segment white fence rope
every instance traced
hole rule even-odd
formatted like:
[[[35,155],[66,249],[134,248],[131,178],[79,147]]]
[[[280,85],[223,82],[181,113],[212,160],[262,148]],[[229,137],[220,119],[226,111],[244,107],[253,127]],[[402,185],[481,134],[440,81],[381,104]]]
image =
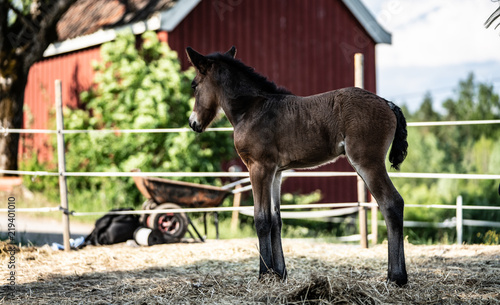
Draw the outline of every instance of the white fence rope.
[[[15,210],[16,214],[18,212],[47,212],[62,211],[62,208],[60,207],[41,207],[39,208],[16,208]],[[0,213],[7,213],[12,211],[13,210],[5,209],[0,209]]]
[[[9,170],[4,170],[0,169],[0,173],[6,174],[23,175],[42,176],[59,176],[59,173],[54,172],[40,171],[29,171]]]
[[[14,133],[25,134],[29,133],[32,134],[56,134],[57,130],[36,129],[16,129],[4,128],[4,127],[0,125],[0,134],[4,136],[10,133]]]
[[[281,210],[294,209],[322,209],[320,210],[303,212],[296,211],[288,212],[282,211],[281,215],[282,219],[328,219],[327,221],[339,222],[339,217],[355,213],[359,211],[359,207],[373,207],[378,205],[375,203],[327,203],[323,204],[293,205],[285,205],[281,206]],[[47,212],[62,211],[66,214],[73,216],[98,216],[107,214],[116,215],[137,215],[167,213],[184,213],[207,212],[224,212],[239,211],[242,215],[253,216],[253,212],[254,206],[230,207],[193,208],[143,210],[121,211],[81,212],[68,211],[60,207],[26,208],[16,209],[16,212]],[[480,220],[460,219],[455,217],[441,222],[431,222],[404,220],[404,227],[424,228],[428,227],[441,228],[457,228],[457,231],[462,231],[462,226],[470,226],[483,227],[500,228],[500,222]],[[404,207],[429,208],[456,209],[496,210],[500,212],[500,206],[475,206],[441,205],[437,204],[431,205],[408,204]],[[376,220],[377,226],[385,226],[385,220]],[[9,212],[9,209],[0,209],[0,212]]]
[[[148,210],[115,211],[83,212],[70,212],[71,215],[76,216],[101,215],[109,213],[113,215],[153,214],[164,213],[179,213],[184,212],[188,213],[199,212],[221,212],[238,211],[253,210],[254,206],[241,206],[239,207],[221,207],[199,208],[162,209]],[[374,203],[364,203],[350,202],[348,203],[323,203],[300,205],[282,205],[279,209],[323,209],[345,207],[378,207],[378,204]],[[457,205],[447,205],[433,204],[429,205],[409,204],[405,204],[405,208],[426,208],[449,209],[457,209]],[[50,212],[64,210],[60,207],[43,207],[41,208],[24,208],[16,209],[16,212]],[[460,209],[469,210],[495,210],[500,211],[500,206],[481,206],[463,205]],[[8,212],[8,209],[0,209],[0,212]]]
[[[193,130],[186,127],[184,128],[169,128],[147,129],[102,129],[96,130],[92,129],[86,130],[61,130],[60,133],[65,134],[95,133],[113,133],[117,134],[124,133],[174,133],[189,132]],[[56,134],[60,132],[58,130],[42,129],[13,129],[7,128],[0,126],[0,134],[7,135],[5,134],[11,133],[28,134],[26,133],[41,134]],[[231,127],[213,127],[211,128],[207,128],[206,131],[225,132],[229,132],[235,130]]]
[[[451,219],[447,219],[443,222],[428,222],[420,221],[404,220],[404,227],[421,228],[456,228],[458,223],[455,217]],[[491,227],[500,228],[500,222],[486,221],[482,220],[478,220],[462,219],[462,225],[466,226],[487,227]],[[377,222],[377,226],[385,226],[385,221],[381,220]]]
[[[411,207],[426,208],[430,208],[451,209],[457,209],[457,205],[451,205],[425,204],[422,205],[418,204],[405,204],[405,207]],[[461,209],[478,210],[482,210],[480,209],[489,210],[500,210],[500,206],[480,206],[466,205],[462,205]]]
[[[469,120],[467,121],[445,121],[423,122],[409,122],[408,121],[407,126],[412,127],[419,127],[441,126],[462,125],[472,125],[493,124],[499,124],[500,120]]]
[[[78,177],[214,177],[219,178],[244,177],[249,177],[249,172],[66,172],[62,173],[42,171],[22,171],[4,170],[0,169],[0,173],[9,174],[40,176],[55,176]],[[500,180],[500,175],[488,174],[464,174],[442,173],[400,173],[390,172],[388,176],[395,178],[426,178],[449,179],[496,180]],[[328,171],[294,172],[283,172],[283,177],[342,177],[346,176],[357,177],[356,172],[332,172]]]
[[[483,179],[495,180],[500,179],[500,175],[488,174],[464,174],[442,173],[400,173],[390,172],[388,176],[395,178],[427,178],[450,179],[456,179],[479,180]]]
[[[254,206],[242,206],[238,207],[221,207],[199,208],[162,209],[148,210],[113,211],[87,212],[70,212],[71,215],[76,216],[99,215],[110,213],[112,215],[122,215],[145,214],[172,213],[179,213],[184,212],[188,213],[201,212],[225,212],[234,211],[253,210]],[[351,202],[349,203],[323,203],[300,205],[282,205],[279,209],[313,209],[345,207],[358,207],[362,206],[367,207],[378,206],[374,203],[361,203]],[[16,209],[16,211],[29,212],[47,212],[59,210],[62,208],[60,207],[45,207],[43,208],[34,208]],[[0,209],[0,212],[8,212],[8,209]]]
[[[173,133],[188,132],[193,131],[189,128],[165,128],[161,129],[110,129],[88,130],[62,130],[61,133],[66,134],[89,133],[118,133],[116,134],[125,133]],[[449,126],[456,125],[472,125],[495,124],[500,124],[500,120],[469,120],[465,121],[444,121],[422,122],[408,122],[406,126],[413,127]],[[0,134],[17,133],[53,134],[57,134],[58,130],[36,129],[11,129],[0,126]],[[211,128],[207,128],[206,131],[230,132],[233,131],[233,127],[215,127]]]

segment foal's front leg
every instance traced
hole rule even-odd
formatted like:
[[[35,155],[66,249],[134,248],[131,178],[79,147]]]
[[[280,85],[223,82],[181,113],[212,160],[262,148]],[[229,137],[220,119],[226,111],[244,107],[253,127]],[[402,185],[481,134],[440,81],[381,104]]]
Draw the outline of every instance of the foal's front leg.
[[[272,186],[275,172],[272,168],[267,168],[259,164],[254,164],[249,169],[251,182],[253,191],[254,203],[254,217],[256,230],[259,241],[260,261],[260,266],[259,277],[268,272],[274,270],[271,233],[272,222],[271,209]]]
[[[273,268],[276,273],[284,280],[286,279],[287,275],[283,251],[282,249],[281,234],[282,222],[280,214],[281,185],[281,172],[276,173],[273,181],[272,188],[271,223],[272,223],[271,230],[272,256],[273,254]]]

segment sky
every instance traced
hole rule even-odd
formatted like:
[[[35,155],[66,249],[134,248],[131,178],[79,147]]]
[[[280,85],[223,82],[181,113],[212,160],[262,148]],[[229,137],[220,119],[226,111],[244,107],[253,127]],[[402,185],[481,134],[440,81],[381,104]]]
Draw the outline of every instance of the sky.
[[[498,7],[500,3],[489,0],[422,0],[418,1],[404,0],[362,0],[381,25],[392,34],[392,45],[380,44],[376,46],[377,82],[377,94],[398,104],[406,104],[412,112],[417,110],[421,103],[426,92],[430,92],[433,98],[435,109],[442,112],[441,103],[447,98],[455,96],[459,80],[465,80],[469,73],[473,72],[477,81],[493,84],[496,92],[500,94],[500,28],[494,29],[496,22],[486,30],[483,23]]]

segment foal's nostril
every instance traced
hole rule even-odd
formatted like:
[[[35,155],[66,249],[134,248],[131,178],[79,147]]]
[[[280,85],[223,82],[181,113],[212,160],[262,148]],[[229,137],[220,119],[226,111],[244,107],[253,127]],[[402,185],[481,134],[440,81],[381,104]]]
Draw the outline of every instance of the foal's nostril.
[[[197,116],[196,112],[193,111],[190,116],[189,119],[189,125],[193,130],[197,132],[201,132],[201,127],[198,123],[197,125]]]
[[[201,133],[202,131],[201,125],[197,124],[196,120],[191,122],[190,120],[189,125],[192,129],[192,130],[196,132]]]

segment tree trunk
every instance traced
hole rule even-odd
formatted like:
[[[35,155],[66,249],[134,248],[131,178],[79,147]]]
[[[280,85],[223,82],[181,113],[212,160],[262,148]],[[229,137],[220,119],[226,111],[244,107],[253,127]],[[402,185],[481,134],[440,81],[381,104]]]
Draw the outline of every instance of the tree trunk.
[[[18,170],[18,151],[20,135],[19,133],[11,133],[7,132],[2,128],[9,129],[21,129],[23,126],[23,115],[24,93],[28,77],[21,72],[14,77],[0,78],[0,133],[0,169],[7,170]],[[24,69],[15,69],[18,71],[22,71]]]
[[[23,115],[24,93],[30,67],[37,61],[43,58],[43,53],[50,43],[57,41],[56,25],[63,15],[76,0],[42,0],[22,1],[24,5],[30,5],[29,13],[19,8],[21,1],[13,0],[0,0],[0,128],[21,129],[23,124]],[[18,170],[18,150],[20,134],[3,132],[0,136],[0,169],[7,170]]]

